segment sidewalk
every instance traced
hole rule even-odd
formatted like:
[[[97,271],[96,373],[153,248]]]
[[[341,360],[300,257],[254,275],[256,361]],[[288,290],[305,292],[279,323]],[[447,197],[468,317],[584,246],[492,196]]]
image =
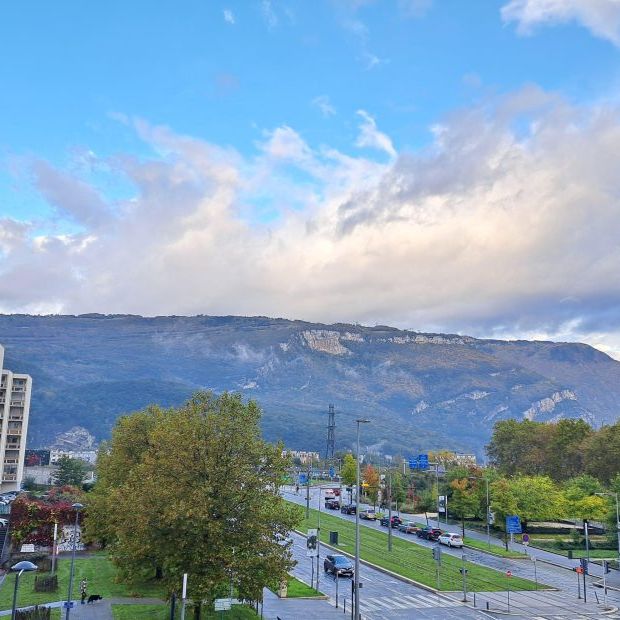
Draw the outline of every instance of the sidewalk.
[[[281,599],[268,589],[264,589],[263,616],[266,620],[298,620],[303,618],[303,620],[326,620],[335,619],[342,620],[344,614],[343,609],[337,609],[326,600],[306,599],[293,598],[289,599]]]

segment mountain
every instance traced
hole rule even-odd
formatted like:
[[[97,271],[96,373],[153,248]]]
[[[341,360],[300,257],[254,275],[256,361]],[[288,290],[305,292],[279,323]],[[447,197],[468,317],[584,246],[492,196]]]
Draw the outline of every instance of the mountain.
[[[34,381],[29,438],[29,447],[48,445],[55,434],[80,425],[100,439],[107,438],[117,416],[154,402],[167,406],[182,403],[195,389],[233,390],[257,400],[264,410],[263,429],[268,440],[283,439],[290,448],[325,451],[328,403],[336,404],[336,448],[350,448],[354,439],[356,417],[368,417],[373,423],[363,427],[363,444],[380,452],[409,454],[428,449],[445,448],[474,452],[481,456],[495,421],[511,417],[547,420],[578,416],[596,426],[615,421],[620,410],[620,363],[588,345],[571,343],[483,340],[457,335],[417,333],[383,326],[369,327],[343,324],[327,325],[262,317],[151,317],[93,314],[76,316],[0,315],[0,341],[5,347],[6,367],[31,374]]]

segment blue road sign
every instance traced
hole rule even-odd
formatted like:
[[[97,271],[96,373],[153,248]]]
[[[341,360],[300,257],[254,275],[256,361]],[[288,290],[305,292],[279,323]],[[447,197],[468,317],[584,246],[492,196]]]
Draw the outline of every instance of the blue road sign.
[[[332,466],[331,465],[329,471],[329,475],[332,479],[335,475],[335,468]]]
[[[522,533],[522,528],[519,516],[517,515],[507,515],[506,518],[506,532],[510,534],[518,534]]]
[[[420,469],[427,469],[429,466],[429,459],[428,454],[420,454],[418,457],[418,465]]]
[[[305,474],[300,473],[299,476],[299,483],[300,485],[304,485],[307,484],[307,475]]]
[[[416,457],[410,457],[409,460],[409,468],[412,469],[418,469],[418,461]]]

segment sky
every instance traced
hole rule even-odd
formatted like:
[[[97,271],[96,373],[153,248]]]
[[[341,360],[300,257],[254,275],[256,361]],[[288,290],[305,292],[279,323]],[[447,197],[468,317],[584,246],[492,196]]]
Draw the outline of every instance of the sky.
[[[355,322],[496,338],[522,338],[588,342],[620,360],[620,0],[207,0],[107,2],[26,1],[4,4],[0,30],[0,312],[260,315],[325,322]]]

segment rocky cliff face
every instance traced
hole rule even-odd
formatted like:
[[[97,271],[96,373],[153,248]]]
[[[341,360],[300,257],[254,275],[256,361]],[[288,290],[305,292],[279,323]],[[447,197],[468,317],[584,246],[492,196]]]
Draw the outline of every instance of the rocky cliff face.
[[[292,448],[324,450],[327,405],[334,402],[337,412],[337,444],[347,448],[353,443],[354,419],[363,414],[374,421],[363,431],[368,445],[380,445],[383,452],[411,452],[434,448],[470,449],[481,454],[494,422],[509,417],[548,420],[577,416],[597,425],[615,420],[620,408],[620,363],[586,345],[543,342],[509,342],[480,340],[458,335],[417,333],[380,326],[372,328],[355,325],[323,325],[261,317],[210,317],[62,316],[0,316],[0,343],[5,344],[7,365],[34,377],[30,445],[45,445],[48,437],[79,424],[99,439],[106,437],[117,416],[155,401],[167,406],[181,402],[197,389],[235,390],[259,401],[264,410],[263,428],[268,439],[282,439]]]

